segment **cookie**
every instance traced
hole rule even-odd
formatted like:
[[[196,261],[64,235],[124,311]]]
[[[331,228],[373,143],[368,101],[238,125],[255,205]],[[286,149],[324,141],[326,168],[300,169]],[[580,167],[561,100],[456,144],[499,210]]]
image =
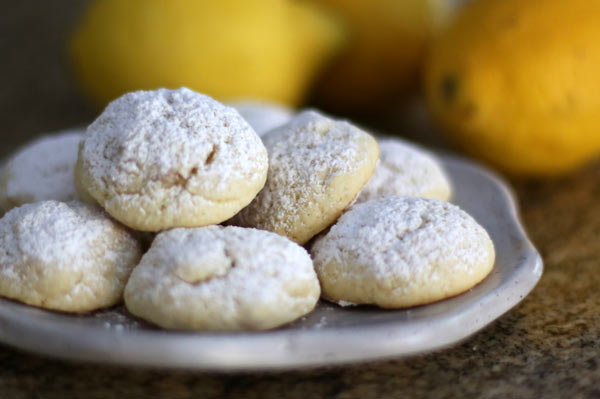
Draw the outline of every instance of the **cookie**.
[[[83,136],[83,130],[71,130],[39,138],[27,144],[9,159],[0,173],[0,208],[5,211],[24,204],[45,200],[71,201],[78,198],[73,181],[74,166],[77,158],[78,145]]]
[[[374,174],[361,192],[357,199],[357,203],[363,202],[386,196],[404,196],[434,198],[447,201],[451,195],[451,185],[449,179],[438,161],[434,155],[414,145],[398,139],[379,139],[380,161],[375,170]]]
[[[99,208],[76,201],[66,203],[54,201],[43,201],[21,206],[10,211],[0,220],[0,295],[39,307],[68,312],[83,312],[114,305],[122,300],[122,295],[128,276],[141,257],[140,245],[128,230],[113,220]]]
[[[259,136],[263,135],[267,132],[288,122],[293,116],[294,112],[290,109],[281,105],[269,102],[257,101],[249,101],[244,101],[232,102],[228,104],[233,106],[241,115],[254,129]]]
[[[317,239],[311,249],[314,263],[322,288],[323,296],[332,301],[344,304],[371,304],[386,308],[399,308],[430,303],[462,293],[484,279],[492,270],[495,255],[493,243],[485,230],[470,216],[456,206],[441,200],[404,197],[385,197],[351,207],[327,233]]]
[[[111,103],[106,109],[88,128],[80,150],[77,170],[78,186],[82,188],[114,217],[129,227],[144,231],[155,231],[176,227],[202,226],[221,222],[231,217],[250,202],[264,185],[268,166],[267,153],[259,137],[234,108],[227,107],[208,97],[185,88],[175,90],[138,91],[126,94]]]
[[[209,226],[200,228],[170,230],[158,234],[151,247],[134,270],[125,290],[125,304],[131,313],[165,328],[189,330],[259,330],[273,328],[291,321],[311,311],[318,301],[320,290],[310,257],[305,249],[281,236],[265,231],[235,227]]]
[[[315,235],[333,223],[358,194],[373,173],[378,157],[378,148],[375,138],[347,122],[333,120],[314,111],[304,111],[295,116],[289,123],[273,130],[262,137],[269,154],[269,169],[266,185],[255,199],[228,223],[268,230],[285,236],[302,245]]]

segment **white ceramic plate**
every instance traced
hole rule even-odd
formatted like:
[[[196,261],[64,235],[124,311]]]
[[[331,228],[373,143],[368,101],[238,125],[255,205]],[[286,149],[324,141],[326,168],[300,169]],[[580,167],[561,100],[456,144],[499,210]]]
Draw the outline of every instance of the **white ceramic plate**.
[[[497,258],[493,271],[482,283],[462,295],[433,304],[402,310],[383,310],[372,307],[343,308],[327,303],[320,303],[315,311],[285,328],[266,332],[240,333],[193,333],[161,330],[133,318],[122,307],[83,316],[73,316],[51,312],[0,299],[0,341],[28,351],[68,359],[137,366],[215,370],[247,370],[295,368],[339,364],[419,354],[454,344],[475,333],[513,307],[531,291],[541,276],[543,268],[541,258],[527,237],[519,221],[514,200],[507,186],[501,179],[473,163],[453,157],[443,156],[443,161],[454,186],[454,202],[475,217],[488,231],[495,245]]]

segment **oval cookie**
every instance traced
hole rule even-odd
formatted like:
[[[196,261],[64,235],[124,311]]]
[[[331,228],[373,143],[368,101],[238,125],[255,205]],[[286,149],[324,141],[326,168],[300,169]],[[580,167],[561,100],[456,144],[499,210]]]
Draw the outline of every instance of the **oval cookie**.
[[[221,222],[229,218],[249,203],[263,186],[266,178],[268,163],[267,153],[259,137],[234,108],[227,107],[204,95],[183,88],[176,90],[163,89],[129,93],[112,102],[100,116],[88,128],[79,153],[77,176],[79,180],[77,186],[83,189],[115,218],[130,227],[144,231],[156,231],[168,228],[202,226]]]
[[[21,206],[10,211],[0,220],[0,295],[32,305],[66,312],[83,312],[113,305],[121,301],[124,287],[130,273],[141,257],[141,246],[127,229],[113,220],[100,208],[75,201],[67,203],[52,201],[43,201]]]
[[[453,296],[467,290],[482,280],[492,270],[495,254],[492,242],[484,228],[465,212],[450,203],[432,199],[401,197],[386,197],[354,206],[340,218],[328,233],[316,240],[311,250],[316,270],[321,283],[324,297],[335,302],[358,304],[372,304],[386,308],[397,308],[425,304]]]
[[[320,290],[310,257],[305,249],[281,236],[265,231],[235,227],[209,226],[200,228],[170,230],[158,234],[150,248],[132,274],[125,291],[125,303],[130,312],[165,328],[192,330],[259,330],[273,328],[291,321],[311,311],[319,298]]]
[[[346,122],[333,120],[314,111],[304,111],[296,116],[287,124],[273,130],[262,137],[269,154],[269,168],[267,181],[263,189],[253,201],[230,221],[231,224],[268,230],[285,236],[298,243],[302,244],[333,223],[355,198],[373,173],[378,157],[378,147],[374,138],[365,132]]]

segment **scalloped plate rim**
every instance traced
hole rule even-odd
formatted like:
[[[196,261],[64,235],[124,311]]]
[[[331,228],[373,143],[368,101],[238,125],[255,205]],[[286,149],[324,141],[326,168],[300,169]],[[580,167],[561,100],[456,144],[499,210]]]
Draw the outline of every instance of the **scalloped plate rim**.
[[[71,316],[33,308],[0,298],[0,342],[31,352],[64,359],[133,366],[221,371],[284,370],[398,358],[425,353],[461,342],[483,328],[519,303],[535,286],[542,275],[543,267],[541,257],[527,236],[518,216],[517,206],[510,188],[499,176],[479,165],[454,155],[441,154],[440,157],[452,180],[469,177],[484,181],[498,192],[495,201],[502,202],[513,237],[522,248],[515,257],[514,269],[507,275],[501,275],[502,283],[480,294],[481,286],[485,286],[486,280],[472,290],[453,298],[420,307],[393,311],[378,311],[386,316],[394,312],[406,319],[376,324],[345,327],[293,327],[263,332],[239,333],[193,333],[158,330],[118,329],[105,329],[81,323],[68,324]],[[442,311],[430,317],[410,317],[442,306]],[[357,312],[329,305],[324,305],[324,312]],[[492,273],[503,273],[495,268]]]

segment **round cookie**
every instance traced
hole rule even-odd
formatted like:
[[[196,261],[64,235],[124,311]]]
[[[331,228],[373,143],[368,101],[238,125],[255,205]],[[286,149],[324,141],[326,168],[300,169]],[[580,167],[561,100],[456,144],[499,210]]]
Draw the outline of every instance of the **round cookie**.
[[[356,202],[359,203],[386,196],[404,196],[434,198],[446,201],[451,197],[451,187],[448,177],[434,155],[416,146],[397,139],[379,139],[380,160],[373,175],[358,197]]]
[[[282,105],[268,102],[247,100],[247,101],[230,102],[229,105],[233,106],[241,115],[254,129],[259,136],[263,135],[267,132],[288,122],[293,116],[294,112],[290,109]]]
[[[109,104],[105,111],[89,126],[79,152],[78,187],[82,188],[114,217],[128,226],[143,231],[155,231],[176,227],[202,226],[221,222],[231,217],[250,202],[263,186],[266,178],[268,163],[267,153],[259,137],[235,109],[223,105],[208,97],[185,88],[175,90],[161,89],[154,91],[140,91],[126,94]]]
[[[122,295],[128,276],[141,257],[140,245],[128,230],[113,220],[99,208],[76,201],[66,203],[54,201],[43,201],[21,206],[10,211],[0,220],[0,296],[11,298],[31,305],[68,312],[83,312],[114,305],[122,300]]]
[[[316,240],[311,250],[316,270],[320,280],[324,297],[332,301],[344,304],[371,304],[386,308],[398,308],[430,303],[464,292],[479,282],[489,274],[493,266],[495,255],[493,244],[484,228],[465,212],[450,203],[434,199],[402,197],[386,197],[352,206],[327,233]]]
[[[267,181],[263,189],[253,201],[230,221],[231,224],[268,230],[285,236],[300,244],[304,244],[315,235],[333,223],[355,198],[373,173],[378,159],[378,145],[373,137],[347,122],[333,120],[313,111],[304,111],[295,116],[289,123],[273,130],[262,137],[269,154],[269,168]]]
[[[125,290],[125,304],[131,313],[165,328],[192,330],[259,330],[273,328],[291,321],[311,311],[317,303],[320,293],[319,285],[310,257],[305,249],[281,236],[265,231],[236,227],[209,226],[200,228],[170,230],[158,234],[151,247],[134,270]]]
[[[68,201],[77,199],[77,195],[73,181],[74,166],[77,158],[78,145],[83,137],[83,130],[71,130],[39,138],[27,144],[9,159],[0,173],[0,207],[4,212],[22,204],[46,200]]]

